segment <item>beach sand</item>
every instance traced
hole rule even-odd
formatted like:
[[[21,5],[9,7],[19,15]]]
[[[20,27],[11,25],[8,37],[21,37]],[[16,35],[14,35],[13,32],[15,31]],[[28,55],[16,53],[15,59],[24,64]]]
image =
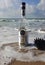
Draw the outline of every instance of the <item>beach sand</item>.
[[[41,61],[33,62],[22,62],[20,61],[12,60],[11,63],[7,64],[10,65],[45,65],[45,62],[39,62]]]
[[[21,53],[21,52],[26,53],[28,53],[28,51],[34,51],[34,55],[37,56],[41,55],[41,54],[45,53],[45,52],[41,51],[37,49],[35,49],[27,50],[26,46],[24,49],[20,49],[19,51],[19,47],[18,43],[14,44],[16,43],[12,43],[10,44],[4,44],[2,47],[2,48],[6,46],[9,46],[14,47],[15,51],[17,51]],[[19,61],[15,59],[12,59],[11,62],[10,62],[6,65],[45,65],[45,62],[39,61],[30,61],[28,62],[29,61],[24,62],[26,61],[20,61],[19,59]],[[26,48],[26,49],[25,50],[25,48]],[[35,59],[34,58],[34,60],[35,60]]]

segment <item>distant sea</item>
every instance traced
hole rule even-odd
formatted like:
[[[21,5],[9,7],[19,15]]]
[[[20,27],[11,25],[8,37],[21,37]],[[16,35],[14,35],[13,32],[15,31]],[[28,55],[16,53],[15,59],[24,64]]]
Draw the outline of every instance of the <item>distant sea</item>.
[[[19,29],[21,26],[25,26],[25,28],[29,31],[28,34],[28,41],[29,43],[33,43],[35,41],[33,40],[37,38],[41,38],[45,39],[45,18],[27,18],[23,20],[24,19],[18,18],[0,18],[0,45],[8,43],[17,42],[19,41],[19,34],[18,36]]]

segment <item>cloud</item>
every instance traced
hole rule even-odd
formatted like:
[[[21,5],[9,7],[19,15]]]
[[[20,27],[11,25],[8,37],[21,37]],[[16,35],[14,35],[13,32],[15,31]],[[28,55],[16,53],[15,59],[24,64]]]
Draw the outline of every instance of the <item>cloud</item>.
[[[27,13],[31,13],[34,12],[35,6],[27,4],[26,7],[26,11]]]
[[[21,9],[20,4],[21,6],[21,0],[0,0],[0,12],[1,12],[0,16],[3,17],[21,17]],[[33,12],[34,12],[34,6],[32,5],[26,4],[26,12],[27,16]],[[2,14],[2,15],[1,16],[1,14]]]
[[[0,17],[17,17],[15,18],[19,17],[17,18],[21,17],[21,7],[20,7],[22,0],[0,0]],[[39,16],[44,17],[45,17],[45,0],[40,0],[40,2],[36,5],[34,5],[26,3],[26,17],[41,17]],[[40,14],[41,14],[41,15],[40,16]]]
[[[40,12],[40,14],[43,15],[41,16],[45,18],[45,0],[40,0],[40,1],[37,6],[37,8]]]
[[[13,6],[13,4],[11,0],[0,0],[0,9],[1,9],[7,8]]]
[[[19,10],[20,12],[20,6],[21,0],[0,0],[0,17],[16,17],[17,15],[17,18],[20,14]]]
[[[45,8],[45,0],[41,0],[39,4],[38,5],[38,9],[43,10],[44,12]]]
[[[10,18],[14,17],[17,18],[21,17],[21,15],[20,17],[21,13],[20,9],[15,9],[17,10],[13,9],[10,9],[4,13],[4,16],[7,17],[12,17]]]
[[[7,8],[19,6],[19,2],[20,4],[21,0],[0,0],[0,8],[4,8],[2,9]]]
[[[31,5],[27,3],[26,4],[26,17],[30,16],[33,12],[34,14],[35,8],[36,10],[35,5]]]
[[[40,2],[36,5],[29,5],[28,3],[27,8],[27,13],[28,17],[31,17],[34,18],[32,17],[36,18],[34,17],[41,18],[39,17],[44,18],[45,18],[45,0],[40,0]]]

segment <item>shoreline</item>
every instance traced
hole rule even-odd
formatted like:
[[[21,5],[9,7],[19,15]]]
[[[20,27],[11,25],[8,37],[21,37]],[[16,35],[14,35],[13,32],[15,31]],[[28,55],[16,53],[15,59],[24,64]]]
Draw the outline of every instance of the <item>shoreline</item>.
[[[15,59],[13,60],[8,64],[6,65],[45,65],[45,62],[38,61],[34,62],[28,62],[16,61]]]
[[[41,51],[36,48],[32,48],[30,49],[30,47],[22,47],[22,49],[19,49],[19,45],[18,45],[18,42],[15,43],[5,44],[1,48],[2,49],[2,52],[1,53],[3,52],[4,53],[5,51],[6,55],[5,54],[1,54],[1,56],[2,56],[0,60],[3,58],[4,61],[4,65],[45,65],[45,62],[43,61],[43,59],[45,57],[45,52],[44,51]],[[9,60],[4,60],[5,58]],[[37,58],[35,59],[35,57]],[[40,60],[42,58],[42,60]],[[6,63],[5,61],[7,61]],[[9,63],[8,61],[10,61]],[[9,54],[9,55],[8,55]],[[44,54],[44,55],[43,55]],[[11,56],[10,55],[11,55]],[[43,56],[42,55],[43,55]],[[39,59],[38,58],[39,58]],[[1,63],[2,64],[2,63]]]

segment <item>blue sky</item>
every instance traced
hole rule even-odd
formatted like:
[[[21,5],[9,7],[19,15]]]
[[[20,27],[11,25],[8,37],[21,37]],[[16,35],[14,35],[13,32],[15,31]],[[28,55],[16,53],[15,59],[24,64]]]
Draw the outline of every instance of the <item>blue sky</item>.
[[[41,0],[21,0],[29,4],[33,5],[37,5],[40,1]]]
[[[0,18],[6,18],[4,17],[9,18],[13,18],[11,17],[16,18],[20,18],[21,16],[21,4],[22,2],[26,2],[26,17],[29,18],[34,18],[32,17],[37,18],[45,18],[45,0],[0,0]]]

